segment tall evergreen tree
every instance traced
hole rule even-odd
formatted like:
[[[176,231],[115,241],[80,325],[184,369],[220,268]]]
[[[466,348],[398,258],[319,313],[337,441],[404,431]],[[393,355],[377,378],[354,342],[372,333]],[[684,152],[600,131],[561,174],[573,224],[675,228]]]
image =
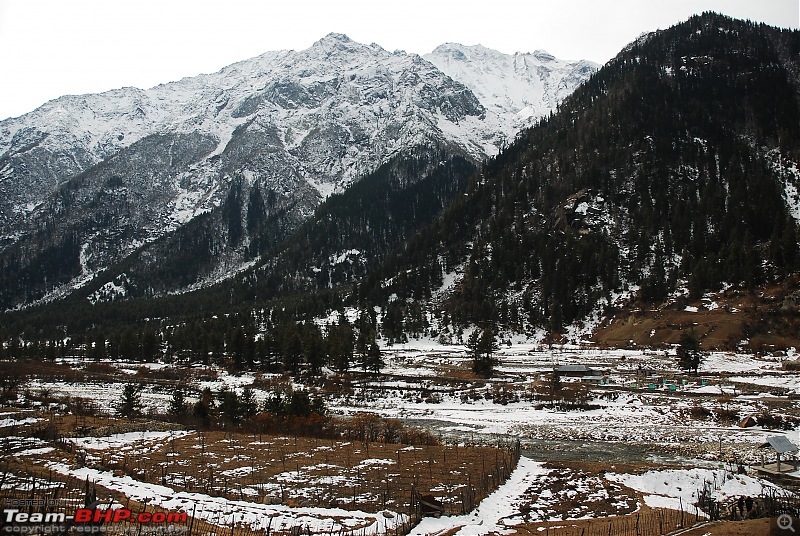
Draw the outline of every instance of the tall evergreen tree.
[[[704,354],[701,349],[700,342],[693,330],[691,331],[685,331],[681,334],[677,351],[677,357],[680,368],[692,372],[696,375],[700,365],[704,358]]]
[[[354,344],[354,336],[352,327],[344,316],[345,315],[341,315],[338,324],[333,325],[329,330],[327,341],[329,358],[333,366],[340,372],[346,372],[350,367],[353,360]]]
[[[169,406],[169,414],[175,417],[181,417],[187,414],[187,405],[184,392],[180,386],[174,389]]]
[[[141,413],[141,398],[142,386],[135,383],[126,383],[123,388],[118,408],[118,412],[120,416],[128,418],[138,417]]]
[[[473,361],[472,371],[477,375],[485,377],[490,377],[493,373],[496,364],[494,354],[498,348],[492,328],[486,328],[484,329],[475,329],[469,339],[467,346]]]

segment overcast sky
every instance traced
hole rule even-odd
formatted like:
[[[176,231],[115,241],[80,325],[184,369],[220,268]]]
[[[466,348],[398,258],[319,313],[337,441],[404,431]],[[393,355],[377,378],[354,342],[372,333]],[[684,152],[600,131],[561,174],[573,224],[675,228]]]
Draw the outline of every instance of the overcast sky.
[[[480,44],[507,53],[545,50],[561,59],[589,59],[603,64],[640,34],[672,25],[707,10],[797,30],[800,18],[798,0],[531,0],[394,0],[390,2],[359,0],[260,0],[0,0],[0,119],[23,114],[58,96],[102,91],[125,86],[145,88],[201,73],[214,72],[229,64],[275,49],[305,49],[330,32],[344,33],[359,42],[380,44],[383,48],[425,54],[442,43]]]

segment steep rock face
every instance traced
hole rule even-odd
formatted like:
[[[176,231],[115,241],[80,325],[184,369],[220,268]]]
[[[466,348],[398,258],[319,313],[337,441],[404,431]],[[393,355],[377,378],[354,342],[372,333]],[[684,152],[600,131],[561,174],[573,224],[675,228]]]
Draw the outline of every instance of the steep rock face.
[[[0,227],[3,231],[12,228],[66,180],[111,156],[140,139],[148,132],[154,131],[163,112],[156,107],[147,93],[135,88],[124,88],[100,94],[77,96],[66,96],[49,102],[32,112],[21,117],[0,122]]]
[[[439,124],[449,131],[454,123],[470,118],[475,120],[456,129],[459,149],[478,159],[496,151],[491,144],[470,143],[475,131],[493,127],[480,121],[484,108],[467,88],[452,80],[418,56],[388,52],[375,45],[365,46],[333,33],[306,50],[270,52],[225,68],[218,73],[194,77],[144,90],[126,88],[95,95],[67,96],[51,101],[31,113],[0,123],[0,185],[3,195],[3,227],[14,223],[18,216],[30,211],[61,183],[149,135],[171,132],[195,132],[218,138],[217,154],[223,152],[235,133],[245,129],[273,130],[272,148],[294,159],[293,166],[308,180],[317,185],[323,196],[377,166],[397,150],[420,143],[451,141],[452,133],[445,134]]]
[[[466,46],[455,43],[445,43],[424,57],[447,75],[469,87],[484,106],[489,114],[497,116],[497,122],[510,139],[521,129],[531,125],[535,120],[548,114],[568,95],[600,67],[596,64],[587,60],[573,61],[561,60],[544,51],[538,50],[532,53],[517,52],[510,55],[478,45]]]
[[[190,234],[167,243],[195,245],[183,252],[200,252],[196,236],[204,234],[207,246],[191,282],[183,278],[153,292],[164,292],[233,273],[313,213],[320,201],[402,152],[417,147],[439,147],[476,161],[495,154],[514,128],[502,123],[507,118],[488,111],[472,91],[419,56],[357,43],[340,34],[330,34],[305,51],[273,51],[214,72],[147,89],[125,88],[95,95],[67,96],[51,101],[27,115],[0,122],[0,266],[8,289],[0,301],[1,307],[11,307],[68,293],[131,254],[143,255],[146,249],[203,215]],[[68,262],[52,273],[35,267],[49,247],[70,252]],[[162,258],[175,248],[166,248],[150,258]]]

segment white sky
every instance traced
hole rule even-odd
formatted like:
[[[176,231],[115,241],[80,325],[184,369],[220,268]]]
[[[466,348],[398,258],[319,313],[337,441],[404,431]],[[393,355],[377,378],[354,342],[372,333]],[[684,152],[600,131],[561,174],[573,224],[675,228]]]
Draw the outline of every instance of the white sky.
[[[23,114],[58,96],[102,91],[125,86],[145,88],[201,73],[214,72],[229,64],[275,49],[305,49],[330,32],[344,33],[358,42],[376,43],[386,49],[426,54],[445,41],[468,45],[480,44],[507,53],[543,49],[562,59],[589,59],[603,64],[641,33],[671,26],[707,9],[780,27],[797,29],[800,22],[799,0],[442,0],[343,0],[15,0],[0,0],[0,119]]]

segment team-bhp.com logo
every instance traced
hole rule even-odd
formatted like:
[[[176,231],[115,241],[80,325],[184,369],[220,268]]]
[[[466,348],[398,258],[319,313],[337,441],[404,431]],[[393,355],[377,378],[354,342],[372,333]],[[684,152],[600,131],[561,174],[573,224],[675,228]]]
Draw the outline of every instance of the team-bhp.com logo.
[[[24,512],[17,509],[5,509],[3,516],[3,532],[26,534],[34,532],[52,532],[44,529],[48,527],[56,527],[55,532],[62,532],[73,528],[78,532],[113,532],[112,526],[118,527],[125,524],[149,525],[153,527],[168,524],[173,528],[165,532],[180,532],[171,524],[186,524],[189,516],[184,512],[134,512],[126,508],[112,509],[78,508],[73,515],[68,515],[62,512]]]
[[[116,523],[128,521],[135,523],[147,524],[150,523],[158,524],[163,523],[186,523],[188,519],[188,515],[184,512],[141,512],[137,514],[128,509],[124,508],[112,510],[96,510],[85,508],[81,508],[76,511],[74,518],[74,523]]]

